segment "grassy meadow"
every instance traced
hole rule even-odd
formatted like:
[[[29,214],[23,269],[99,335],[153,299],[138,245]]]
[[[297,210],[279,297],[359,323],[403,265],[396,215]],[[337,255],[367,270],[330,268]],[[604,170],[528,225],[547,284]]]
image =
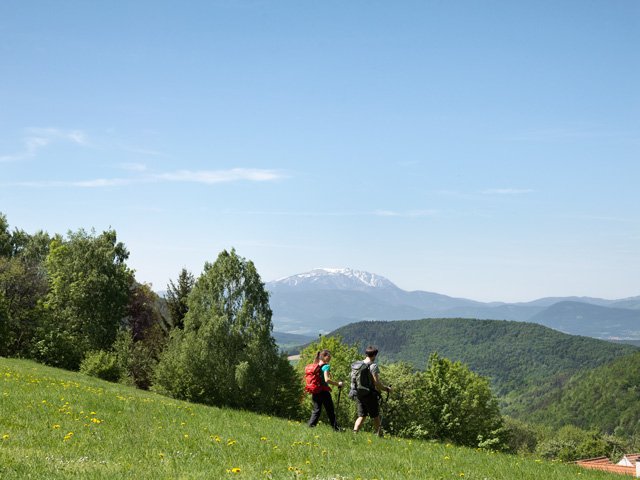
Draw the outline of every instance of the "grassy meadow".
[[[204,478],[381,480],[394,479],[470,479],[477,480],[518,479],[616,479],[616,475],[586,471],[574,466],[457,447],[451,445],[387,437],[382,439],[365,432],[355,435],[349,430],[337,434],[323,425],[311,430],[303,423],[249,413],[186,403],[150,393],[22,360],[0,358],[0,479],[45,479],[68,478],[97,479],[129,478],[178,479]]]

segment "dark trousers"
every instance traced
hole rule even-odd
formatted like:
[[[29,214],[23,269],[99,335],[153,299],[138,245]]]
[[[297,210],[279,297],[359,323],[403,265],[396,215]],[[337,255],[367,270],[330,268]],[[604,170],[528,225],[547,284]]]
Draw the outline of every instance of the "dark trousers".
[[[334,404],[332,398],[331,393],[327,391],[323,391],[312,395],[312,400],[313,408],[311,417],[308,423],[309,427],[315,427],[318,423],[323,406],[324,406],[331,425],[332,425],[334,429],[338,429],[337,421],[336,420]]]

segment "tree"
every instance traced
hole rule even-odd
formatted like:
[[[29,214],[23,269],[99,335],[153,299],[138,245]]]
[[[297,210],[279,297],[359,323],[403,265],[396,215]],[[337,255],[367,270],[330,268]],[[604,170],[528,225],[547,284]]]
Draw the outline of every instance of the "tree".
[[[171,279],[167,287],[167,304],[170,314],[173,327],[182,329],[184,326],[184,318],[188,310],[188,297],[195,283],[194,275],[184,268],[180,272],[177,282],[177,287]]]
[[[423,404],[422,423],[432,438],[451,441],[460,445],[476,447],[496,447],[500,441],[499,435],[503,422],[497,401],[490,388],[488,380],[470,371],[467,366],[459,362],[453,362],[434,353],[430,356],[426,371],[420,374],[420,396]]]
[[[9,230],[9,225],[7,220],[6,215],[0,212],[0,257],[7,257],[11,255],[11,234]]]
[[[98,235],[80,230],[74,233],[69,231],[67,240],[57,239],[52,240],[46,262],[50,289],[44,302],[46,316],[35,347],[35,356],[46,363],[76,370],[85,354],[92,350],[108,350],[113,343],[126,311],[133,274],[125,262],[129,255],[124,245],[117,241],[116,232],[110,229]]]
[[[276,394],[282,387],[281,383],[294,377],[286,372],[293,368],[282,362],[272,335],[272,314],[268,301],[268,295],[253,263],[241,257],[232,248],[231,252],[222,251],[213,264],[206,262],[203,274],[198,278],[188,299],[188,311],[184,319],[184,330],[174,329],[167,348],[161,357],[155,376],[155,389],[179,398],[208,404],[229,406],[270,413],[277,404]]]
[[[159,308],[160,303],[158,295],[152,291],[150,285],[133,282],[123,328],[118,333],[114,346],[120,368],[124,375],[122,380],[132,384],[141,389],[149,389],[152,383],[152,376],[161,354],[166,344],[166,334],[162,327],[162,318]]]
[[[48,281],[44,263],[50,241],[49,235],[44,232],[40,231],[33,235],[17,229],[7,238],[4,234],[8,230],[0,225],[0,236],[5,240],[0,240],[4,246],[0,248],[4,254],[0,256],[0,295],[4,297],[5,311],[5,330],[1,344],[5,345],[2,350],[4,355],[11,356],[30,356],[31,343],[38,324],[42,316],[40,304],[48,290]],[[0,224],[6,223],[0,213]]]

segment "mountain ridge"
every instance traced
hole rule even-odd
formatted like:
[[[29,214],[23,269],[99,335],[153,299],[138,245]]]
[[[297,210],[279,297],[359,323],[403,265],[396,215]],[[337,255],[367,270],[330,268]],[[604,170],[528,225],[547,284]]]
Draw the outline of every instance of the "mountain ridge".
[[[275,331],[309,335],[328,332],[354,321],[369,320],[414,320],[426,318],[468,318],[494,320],[530,321],[573,334],[591,336],[595,338],[640,340],[640,296],[613,300],[591,297],[546,297],[526,302],[484,302],[420,290],[408,291],[402,289],[385,277],[365,271],[347,268],[319,268],[266,283],[266,288],[270,293]],[[572,302],[579,305],[559,311],[553,306],[565,302]],[[619,326],[616,330],[601,328],[610,324]],[[583,322],[575,322],[575,315],[588,319]]]

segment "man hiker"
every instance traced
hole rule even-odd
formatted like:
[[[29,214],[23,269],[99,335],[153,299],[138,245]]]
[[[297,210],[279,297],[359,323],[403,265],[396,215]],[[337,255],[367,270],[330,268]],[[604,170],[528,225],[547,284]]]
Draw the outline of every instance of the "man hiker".
[[[363,361],[355,362],[352,366],[352,382],[350,396],[356,400],[358,417],[355,422],[354,427],[354,433],[358,432],[366,416],[372,417],[374,423],[374,427],[377,435],[381,435],[381,421],[380,416],[379,401],[382,391],[391,392],[391,387],[383,384],[379,377],[379,369],[377,363],[375,363],[378,352],[377,348],[373,346],[368,346],[365,351],[365,357]]]

